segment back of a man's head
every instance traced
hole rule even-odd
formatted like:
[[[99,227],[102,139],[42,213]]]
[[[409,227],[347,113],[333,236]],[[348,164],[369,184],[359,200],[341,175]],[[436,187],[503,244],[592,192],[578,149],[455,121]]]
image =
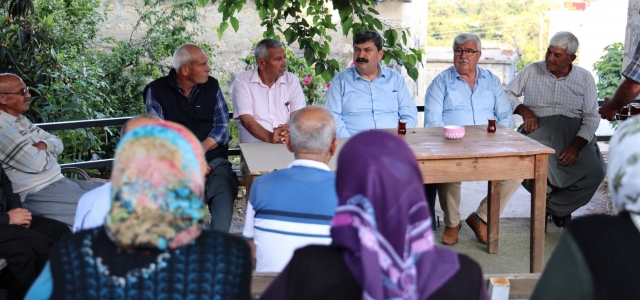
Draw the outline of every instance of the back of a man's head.
[[[290,144],[296,158],[301,154],[326,156],[329,152],[336,137],[336,126],[334,118],[329,111],[322,107],[316,106],[307,106],[294,113],[290,121]]]

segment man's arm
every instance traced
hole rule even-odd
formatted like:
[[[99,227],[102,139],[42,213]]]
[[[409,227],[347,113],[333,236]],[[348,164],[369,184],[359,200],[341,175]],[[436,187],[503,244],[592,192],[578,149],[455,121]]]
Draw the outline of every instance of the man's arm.
[[[325,108],[331,112],[335,120],[337,127],[337,137],[339,138],[352,137],[347,128],[342,116],[343,97],[342,99],[342,86],[340,76],[336,76],[331,82],[329,87],[327,91],[325,103]]]
[[[256,257],[256,247],[253,241],[255,234],[254,223],[255,211],[252,206],[251,201],[248,201],[247,205],[245,221],[245,224],[242,235],[247,241],[251,249],[252,253],[252,257],[255,261]],[[251,193],[250,196],[251,199]]]
[[[595,136],[595,132],[599,126],[600,118],[597,112],[597,92],[593,78],[590,76],[586,76],[586,85],[585,92],[581,109],[582,111],[582,124],[576,136],[570,145],[560,153],[559,157],[561,166],[569,166],[575,163],[579,157],[579,153],[585,145],[589,143]]]
[[[215,149],[219,145],[227,145],[231,139],[228,133],[229,119],[229,113],[226,102],[221,90],[218,86],[218,92],[215,99],[216,103],[214,110],[213,121],[213,127],[208,136],[204,141],[202,141],[205,152]]]
[[[415,128],[417,124],[417,108],[409,92],[403,77],[397,72],[398,82],[396,88],[398,92],[398,108],[399,118],[407,121],[406,125],[408,129],[409,128]]]
[[[159,118],[164,119],[163,111],[161,106],[154,97],[152,91],[151,87],[150,86],[147,90],[145,98],[145,107],[146,113],[153,114],[157,115]]]
[[[442,119],[443,112],[444,92],[444,85],[441,80],[439,75],[431,83],[427,89],[425,96],[424,111],[424,127],[441,127],[445,125]]]
[[[498,77],[494,77],[493,87],[493,91],[495,96],[495,106],[494,110],[497,117],[497,124],[503,125],[510,129],[514,127],[515,123],[513,118],[512,107],[511,103],[509,99],[506,95]]]
[[[509,100],[514,113],[522,116],[524,121],[524,130],[529,133],[538,129],[538,118],[527,106],[520,102],[519,98],[523,95],[527,87],[528,78],[531,67],[527,66],[521,70],[521,72],[505,87],[505,93]]]
[[[44,151],[33,145],[28,137],[21,135],[18,129],[10,125],[6,126],[8,127],[3,128],[0,137],[0,161],[4,164],[25,173],[36,174],[48,169],[57,165],[56,151],[61,151],[63,147],[61,142],[57,143],[55,138],[50,138],[46,140],[53,144],[50,149],[56,149]],[[33,133],[33,127],[40,131],[43,131],[31,123],[28,134],[36,134],[39,138],[42,136],[54,136],[47,133],[47,135],[42,135],[38,132]]]
[[[284,141],[283,132],[283,127],[278,127],[272,132],[266,129],[256,121],[253,115],[253,108],[251,95],[247,92],[248,88],[237,78],[234,81],[232,91],[232,98],[234,117],[235,118],[239,119],[243,127],[254,137],[263,141],[271,143],[281,143]]]
[[[64,149],[63,141],[58,137],[47,132],[41,129],[33,124],[31,124],[31,129],[30,127],[29,132],[35,130],[37,135],[41,142],[32,145],[39,149],[47,151],[51,153],[56,156],[62,153]],[[44,147],[38,147],[36,144],[41,143],[45,144]]]
[[[617,89],[613,98],[609,101],[605,97],[605,102],[600,109],[600,114],[603,119],[613,120],[618,110],[624,106],[632,102],[640,92],[640,47],[636,46],[635,54],[627,67],[622,74],[626,79],[622,83]]]
[[[617,89],[612,99],[605,98],[602,106],[599,110],[600,115],[602,119],[606,119],[610,121],[613,121],[617,112],[624,106],[632,102],[640,93],[640,83],[637,82],[627,77]]]
[[[4,198],[5,201],[0,200],[0,225],[18,225],[28,227],[30,224],[32,219],[31,214],[28,210],[22,208],[22,204],[19,195],[14,193],[12,187],[12,183],[4,171],[0,164],[0,187],[2,194],[0,197]]]

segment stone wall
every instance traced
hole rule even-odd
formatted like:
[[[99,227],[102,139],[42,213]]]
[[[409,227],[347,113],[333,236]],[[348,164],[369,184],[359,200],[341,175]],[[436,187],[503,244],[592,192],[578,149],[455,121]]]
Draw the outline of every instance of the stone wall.
[[[623,63],[623,70],[627,66],[635,51],[636,47],[640,41],[640,0],[629,0],[628,9],[626,32],[624,44],[625,44],[624,58]]]
[[[222,80],[224,90],[229,90],[231,83],[235,76],[245,70],[245,66],[239,59],[251,53],[252,40],[259,40],[263,38],[259,18],[253,1],[247,1],[244,8],[236,16],[240,21],[240,26],[237,33],[230,27],[226,30],[222,39],[218,39],[214,26],[218,25],[222,17],[217,11],[218,5],[208,5],[202,9],[206,16],[205,22],[199,25],[209,29],[201,39],[216,46],[217,50],[210,57],[213,70],[212,75]],[[427,1],[420,0],[411,2],[387,1],[378,3],[376,10],[380,12],[381,18],[386,20],[395,27],[400,28],[409,27],[413,35],[410,40],[413,47],[419,47],[426,43],[427,17]],[[107,20],[101,30],[101,35],[114,37],[121,40],[129,39],[138,16],[135,11],[135,5],[139,5],[142,1],[132,0],[107,0],[105,4],[107,11]],[[336,59],[344,66],[348,66],[352,58],[352,43],[351,36],[347,37],[342,35],[342,29],[338,25],[338,30],[332,34],[331,48],[332,52],[331,57]],[[422,84],[417,84],[407,76],[405,76],[407,84],[416,103],[422,105],[426,86]],[[334,13],[334,23],[339,23],[339,16]],[[419,82],[424,82],[424,75],[421,75]],[[139,30],[145,30],[144,26]]]

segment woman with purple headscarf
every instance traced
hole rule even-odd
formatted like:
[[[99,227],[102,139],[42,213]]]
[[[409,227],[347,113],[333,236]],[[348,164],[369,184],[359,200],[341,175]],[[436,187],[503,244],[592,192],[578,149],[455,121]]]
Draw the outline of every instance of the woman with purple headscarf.
[[[414,155],[405,143],[396,136],[382,131],[370,131],[358,134],[346,144],[339,155],[336,184],[339,202],[331,227],[332,244],[328,246],[308,246],[297,250],[287,266],[263,295],[263,299],[488,299],[479,265],[469,258],[448,249],[435,246],[430,214],[425,198],[421,174]]]

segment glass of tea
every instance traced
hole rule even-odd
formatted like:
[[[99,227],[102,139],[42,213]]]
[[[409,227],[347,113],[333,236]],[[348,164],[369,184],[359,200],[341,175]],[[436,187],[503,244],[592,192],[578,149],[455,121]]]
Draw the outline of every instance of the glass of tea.
[[[405,135],[406,133],[406,120],[399,120],[398,123],[398,132],[397,130],[398,135]]]
[[[488,122],[487,131],[489,133],[495,133],[496,131],[496,119],[494,118],[488,118]]]

